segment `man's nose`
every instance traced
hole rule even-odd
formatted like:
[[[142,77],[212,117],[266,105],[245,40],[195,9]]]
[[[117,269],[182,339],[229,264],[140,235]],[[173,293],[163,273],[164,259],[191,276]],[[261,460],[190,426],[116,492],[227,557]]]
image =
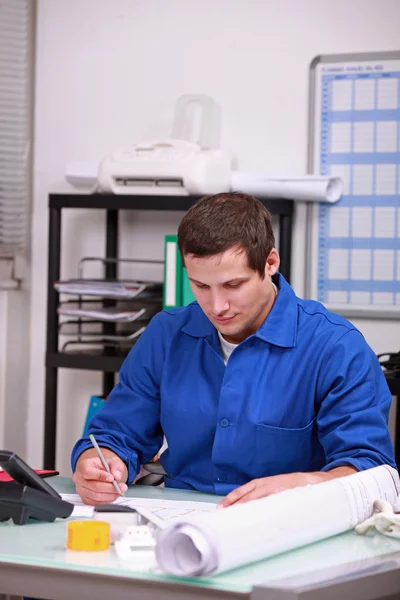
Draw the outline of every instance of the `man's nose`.
[[[224,313],[229,310],[229,303],[227,299],[222,295],[218,294],[215,294],[212,299],[212,308],[213,312],[215,315],[219,315]]]

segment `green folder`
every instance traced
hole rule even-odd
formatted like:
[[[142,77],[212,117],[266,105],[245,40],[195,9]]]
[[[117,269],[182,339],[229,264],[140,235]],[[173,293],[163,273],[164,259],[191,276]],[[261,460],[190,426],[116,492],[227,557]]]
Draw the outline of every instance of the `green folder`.
[[[195,298],[192,292],[190,285],[189,279],[187,275],[187,271],[184,267],[182,270],[182,305],[185,306],[189,304],[195,300]]]
[[[183,271],[181,258],[177,242],[177,235],[165,235],[164,258],[164,275],[163,298],[163,309],[182,306],[182,271]]]

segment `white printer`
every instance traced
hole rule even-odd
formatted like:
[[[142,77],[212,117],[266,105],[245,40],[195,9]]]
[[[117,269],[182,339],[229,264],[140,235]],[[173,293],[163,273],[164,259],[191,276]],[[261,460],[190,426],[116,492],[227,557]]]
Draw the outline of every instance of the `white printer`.
[[[185,195],[197,195],[217,193],[230,190],[231,180],[231,160],[227,153],[220,150],[220,107],[211,97],[201,94],[192,94],[180,97],[176,104],[173,124],[170,138],[136,144],[129,148],[111,153],[102,160],[98,169],[97,179],[100,190],[117,194]]]
[[[157,141],[138,144],[129,149],[113,153],[107,156],[101,161],[98,171],[98,186],[102,191],[118,194],[184,195],[196,195],[217,193],[231,190],[231,159],[225,152],[215,149],[204,149],[198,144],[179,139],[167,139],[163,141]]]

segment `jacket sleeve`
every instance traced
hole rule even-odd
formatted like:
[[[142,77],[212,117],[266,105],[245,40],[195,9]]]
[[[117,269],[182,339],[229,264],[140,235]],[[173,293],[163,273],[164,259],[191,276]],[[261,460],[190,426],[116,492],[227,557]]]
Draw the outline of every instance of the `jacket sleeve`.
[[[351,465],[360,471],[386,463],[396,468],[392,443],[388,427],[388,418],[392,398],[377,358],[360,333],[354,329],[346,332],[333,346],[322,364],[318,378],[318,390],[319,406],[317,416],[318,434],[325,453],[326,465],[322,470],[326,471],[338,466]]]
[[[163,330],[161,312],[154,317],[128,355],[121,368],[119,375],[119,381],[110,394],[107,401],[91,421],[88,433],[94,435],[99,445],[113,451],[127,464],[129,485],[139,472],[140,466],[154,457],[162,445],[163,435],[160,423],[160,384],[166,348],[166,337]],[[71,457],[72,470],[74,471],[78,457],[85,450],[92,447],[88,436],[80,439],[74,446]]]

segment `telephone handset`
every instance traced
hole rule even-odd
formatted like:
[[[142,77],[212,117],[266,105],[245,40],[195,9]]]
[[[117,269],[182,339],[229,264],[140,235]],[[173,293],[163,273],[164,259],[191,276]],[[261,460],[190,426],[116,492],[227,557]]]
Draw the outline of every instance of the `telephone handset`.
[[[13,520],[15,524],[20,525],[27,523],[29,519],[45,521],[53,521],[57,518],[66,518],[70,516],[74,508],[73,504],[63,501],[60,495],[45,481],[37,474],[15,453],[7,450],[0,450],[0,465],[15,481],[0,483],[0,521]]]

